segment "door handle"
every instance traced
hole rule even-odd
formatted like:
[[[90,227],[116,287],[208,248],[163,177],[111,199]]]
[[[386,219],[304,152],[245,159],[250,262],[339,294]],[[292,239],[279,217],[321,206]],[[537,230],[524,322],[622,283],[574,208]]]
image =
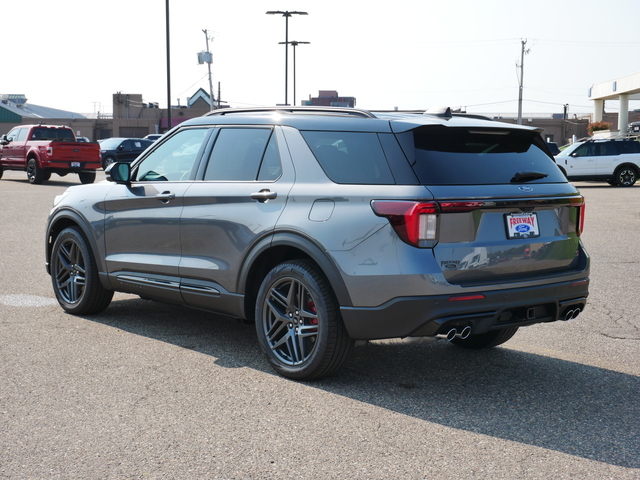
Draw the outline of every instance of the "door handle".
[[[175,199],[176,195],[174,193],[167,191],[166,191],[159,194],[155,195],[155,198],[162,201],[163,203],[167,203],[171,200]]]
[[[276,192],[272,192],[268,189],[263,189],[258,192],[253,193],[251,194],[251,198],[258,201],[262,203],[275,199],[277,197],[277,193]]]

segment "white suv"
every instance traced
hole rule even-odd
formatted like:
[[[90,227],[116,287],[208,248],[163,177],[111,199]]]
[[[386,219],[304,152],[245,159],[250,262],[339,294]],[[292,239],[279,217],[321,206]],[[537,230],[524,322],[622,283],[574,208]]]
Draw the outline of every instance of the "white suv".
[[[606,180],[610,185],[628,187],[633,186],[637,179],[640,168],[640,142],[633,140],[589,140],[581,142],[577,142],[565,149],[554,158],[556,162],[562,171],[569,180]]]

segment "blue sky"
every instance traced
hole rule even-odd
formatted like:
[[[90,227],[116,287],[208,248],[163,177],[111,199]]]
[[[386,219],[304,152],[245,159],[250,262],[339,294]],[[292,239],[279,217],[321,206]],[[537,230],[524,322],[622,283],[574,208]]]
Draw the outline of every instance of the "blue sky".
[[[529,52],[524,59],[524,113],[562,113],[562,104],[569,104],[569,114],[590,113],[593,107],[587,96],[589,86],[640,71],[640,37],[635,33],[640,19],[640,1],[552,0],[398,0],[386,3],[354,0],[233,0],[170,0],[172,104],[183,103],[200,87],[208,91],[207,66],[197,64],[197,53],[205,49],[205,28],[210,32],[214,90],[220,81],[222,98],[232,106],[271,105],[284,102],[284,54],[285,18],[264,14],[267,10],[308,11],[308,16],[293,16],[289,21],[289,40],[311,42],[296,48],[296,102],[325,90],[337,90],[340,95],[356,97],[358,107],[369,109],[424,109],[434,106],[465,107],[470,113],[517,113],[518,83],[521,41],[526,39]],[[112,0],[105,2],[70,0],[29,0],[28,9],[14,17],[4,16],[0,37],[4,46],[0,93],[24,93],[31,103],[83,113],[110,112],[113,92],[141,93],[145,101],[167,105],[165,17],[165,0]],[[617,102],[606,102],[607,111],[617,111]],[[631,101],[630,109],[640,108],[640,101]],[[293,97],[290,78],[289,102]]]

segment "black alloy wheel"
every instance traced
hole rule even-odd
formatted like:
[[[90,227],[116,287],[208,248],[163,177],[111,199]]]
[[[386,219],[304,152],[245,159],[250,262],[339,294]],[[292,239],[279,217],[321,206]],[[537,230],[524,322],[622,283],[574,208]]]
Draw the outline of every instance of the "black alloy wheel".
[[[105,309],[109,304],[113,296],[114,291],[105,289],[100,282],[94,256],[83,233],[77,227],[69,227],[62,231],[55,240],[52,251],[50,268],[53,288],[57,299],[64,310],[72,314],[81,315],[97,313]]]
[[[297,260],[279,264],[265,277],[258,294],[256,308],[256,327],[258,339],[272,366],[277,372],[286,377],[298,380],[309,380],[328,376],[341,367],[351,352],[354,344],[344,327],[337,303],[328,281],[312,262],[303,260]]]
[[[637,177],[637,173],[635,169],[631,167],[622,167],[617,170],[615,174],[615,179],[618,186],[624,187],[628,187],[632,186],[636,183]]]
[[[27,175],[29,183],[36,184],[41,184],[45,179],[45,172],[39,167],[36,158],[29,158],[27,165]]]

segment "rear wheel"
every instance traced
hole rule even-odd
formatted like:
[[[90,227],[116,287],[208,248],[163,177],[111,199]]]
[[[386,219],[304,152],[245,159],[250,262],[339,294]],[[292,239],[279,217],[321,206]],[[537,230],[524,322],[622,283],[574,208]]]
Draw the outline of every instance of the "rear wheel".
[[[113,296],[113,291],[104,288],[100,282],[95,258],[86,238],[82,232],[76,227],[70,227],[63,230],[57,237],[54,243],[51,258],[51,274],[53,289],[57,299],[64,310],[72,314],[83,315],[97,313],[105,309],[109,304]]]
[[[513,337],[518,330],[518,327],[509,327],[484,333],[470,336],[464,339],[460,338],[455,338],[450,342],[457,346],[472,349],[480,349],[493,347],[504,343]]]
[[[638,172],[632,167],[620,167],[615,173],[615,181],[618,186],[624,187],[628,187],[632,186],[636,183]]]
[[[90,184],[94,182],[96,177],[96,172],[94,171],[90,171],[86,172],[78,172],[79,178],[82,184]]]
[[[102,162],[103,168],[103,170],[107,170],[106,169],[110,164],[115,163],[116,159],[115,158],[111,156],[108,156],[104,158]]]
[[[36,158],[29,158],[27,165],[27,173],[28,181],[33,184],[41,184],[45,179],[45,171],[39,167]]]
[[[340,368],[351,353],[354,343],[347,333],[343,323],[335,297],[328,281],[311,261],[297,260],[280,264],[267,274],[258,293],[256,307],[256,327],[258,339],[272,366],[280,374],[291,379],[302,380],[310,380],[328,376]]]

